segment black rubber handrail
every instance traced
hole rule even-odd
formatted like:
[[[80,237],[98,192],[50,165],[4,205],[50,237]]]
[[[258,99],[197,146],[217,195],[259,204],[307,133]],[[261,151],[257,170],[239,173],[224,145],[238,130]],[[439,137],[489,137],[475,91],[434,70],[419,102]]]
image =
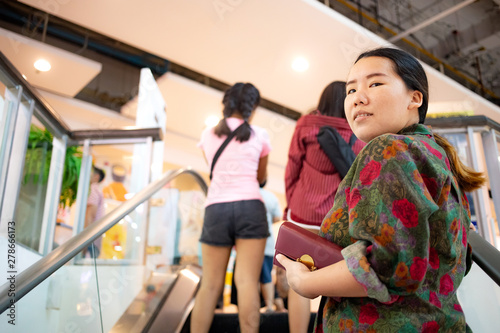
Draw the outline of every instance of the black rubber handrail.
[[[472,248],[472,258],[475,263],[494,281],[500,286],[500,251],[488,242],[477,233],[470,230],[468,241]]]

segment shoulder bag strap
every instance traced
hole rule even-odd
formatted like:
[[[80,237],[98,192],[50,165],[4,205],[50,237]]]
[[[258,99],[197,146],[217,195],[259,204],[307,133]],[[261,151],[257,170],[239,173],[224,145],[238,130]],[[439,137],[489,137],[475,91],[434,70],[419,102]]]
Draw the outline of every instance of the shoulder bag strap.
[[[323,313],[327,298],[326,296],[321,296],[320,305],[319,303],[318,311],[316,315],[315,322],[316,320],[315,327],[315,333],[320,333],[324,332],[323,329]]]
[[[232,139],[243,126],[246,123],[244,122],[237,128],[228,135],[226,139],[221,145],[217,151],[213,159],[211,166],[210,176],[210,180],[212,180],[213,170],[216,163],[219,157],[225,148],[229,143]]]

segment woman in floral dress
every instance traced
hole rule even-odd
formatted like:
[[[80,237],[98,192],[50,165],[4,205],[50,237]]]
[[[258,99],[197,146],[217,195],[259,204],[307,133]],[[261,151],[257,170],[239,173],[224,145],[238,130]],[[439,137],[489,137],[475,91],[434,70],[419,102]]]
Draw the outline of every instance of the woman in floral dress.
[[[453,147],[444,139],[423,124],[428,107],[428,82],[423,68],[414,57],[399,49],[381,48],[360,54],[347,78],[345,108],[348,122],[358,138],[368,144],[357,157],[350,170],[340,185],[332,208],[323,221],[320,233],[323,237],[342,246],[343,261],[310,273],[305,266],[281,256],[277,258],[286,269],[290,287],[303,296],[312,298],[322,295],[316,328],[317,332],[463,332],[468,329],[456,292],[467,270],[468,252],[467,237],[470,225],[470,214],[465,192],[479,188],[485,180],[482,174],[468,168],[460,162]]]

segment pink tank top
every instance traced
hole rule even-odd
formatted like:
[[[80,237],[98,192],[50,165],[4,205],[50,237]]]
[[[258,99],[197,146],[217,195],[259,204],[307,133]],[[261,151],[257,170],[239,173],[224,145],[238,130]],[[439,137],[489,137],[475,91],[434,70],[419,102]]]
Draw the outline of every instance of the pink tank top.
[[[260,158],[268,155],[271,149],[268,133],[265,129],[255,126],[251,126],[252,132],[249,140],[242,143],[233,138],[219,157],[213,171],[213,177],[209,189],[205,205],[206,206],[216,203],[261,199],[257,177],[257,171]],[[226,136],[219,137],[215,135],[212,128],[207,128],[202,133],[200,141],[197,146],[203,150],[210,166],[217,151],[226,138]],[[232,131],[242,124],[244,120],[237,118],[227,118],[226,121],[229,127]]]

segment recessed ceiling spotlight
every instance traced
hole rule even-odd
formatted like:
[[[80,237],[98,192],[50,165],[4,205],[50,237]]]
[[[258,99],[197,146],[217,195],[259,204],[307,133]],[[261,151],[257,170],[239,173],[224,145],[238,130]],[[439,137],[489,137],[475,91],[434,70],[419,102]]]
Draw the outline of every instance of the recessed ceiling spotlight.
[[[207,117],[205,121],[205,125],[208,127],[213,127],[217,125],[219,123],[220,119],[220,118],[214,115],[210,115],[212,116]]]
[[[48,71],[51,69],[51,65],[47,60],[43,59],[39,59],[34,63],[34,67],[39,71],[44,72]]]
[[[292,69],[298,72],[302,72],[306,71],[309,67],[309,63],[306,58],[301,57],[297,57],[292,63]]]

